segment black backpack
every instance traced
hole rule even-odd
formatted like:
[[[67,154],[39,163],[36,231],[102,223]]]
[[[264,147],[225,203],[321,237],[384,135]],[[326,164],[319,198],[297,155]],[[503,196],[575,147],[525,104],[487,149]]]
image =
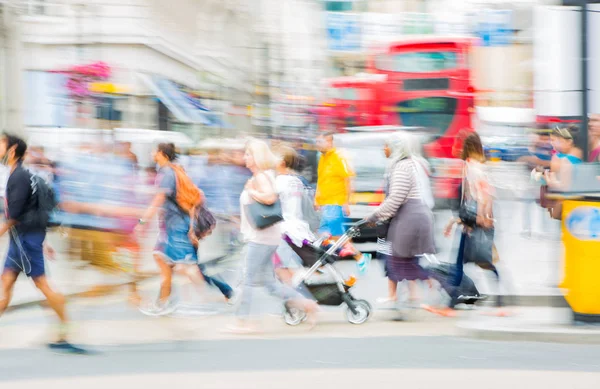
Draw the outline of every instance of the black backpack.
[[[19,221],[21,225],[25,226],[30,229],[37,229],[44,230],[55,225],[51,220],[52,214],[56,211],[58,204],[54,191],[46,181],[41,177],[33,173],[30,173],[30,183],[32,191],[29,206],[29,210],[24,214],[23,218]]]

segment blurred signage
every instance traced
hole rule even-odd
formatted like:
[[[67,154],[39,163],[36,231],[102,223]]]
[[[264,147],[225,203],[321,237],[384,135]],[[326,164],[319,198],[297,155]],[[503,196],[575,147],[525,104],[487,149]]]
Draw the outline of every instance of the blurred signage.
[[[270,121],[271,117],[270,107],[268,105],[260,104],[253,104],[250,113],[254,124],[263,124]]]
[[[508,45],[512,42],[513,32],[512,21],[513,15],[511,10],[503,10],[487,9],[475,15],[474,32],[481,40],[482,44],[485,46],[503,46]]]
[[[600,208],[589,206],[582,206],[574,209],[570,212],[566,218],[565,223],[566,228],[572,236],[579,240],[600,240]]]
[[[435,24],[433,18],[431,14],[421,13],[405,13],[404,22],[402,28],[402,33],[408,35],[416,35],[431,34],[435,33]]]
[[[342,52],[352,52],[361,50],[361,22],[360,15],[352,13],[338,12],[326,12],[326,22],[328,46],[331,51]]]
[[[369,13],[364,13],[362,16],[362,40],[363,48],[367,50],[378,43],[397,38],[403,34],[403,19],[401,15],[397,14]]]
[[[127,92],[128,88],[125,86],[111,83],[103,82],[93,82],[89,84],[89,88],[90,92],[98,93],[117,94],[122,94]]]

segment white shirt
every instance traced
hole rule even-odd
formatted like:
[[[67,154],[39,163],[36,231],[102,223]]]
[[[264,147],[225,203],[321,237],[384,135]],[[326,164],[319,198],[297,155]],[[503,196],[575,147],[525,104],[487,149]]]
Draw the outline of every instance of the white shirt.
[[[311,241],[316,239],[310,230],[310,226],[304,219],[302,211],[302,199],[304,192],[304,185],[298,178],[292,175],[278,175],[275,181],[275,187],[281,202],[283,219],[282,228],[284,233],[300,248],[304,239]]]

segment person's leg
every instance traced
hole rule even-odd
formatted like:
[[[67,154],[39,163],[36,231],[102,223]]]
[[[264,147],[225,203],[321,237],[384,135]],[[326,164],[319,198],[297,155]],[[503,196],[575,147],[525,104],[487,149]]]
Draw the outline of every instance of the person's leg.
[[[416,281],[412,280],[410,281],[408,281],[409,297],[409,303],[415,303],[418,299],[417,286]]]
[[[225,299],[230,299],[233,295],[233,291],[232,287],[225,282],[215,277],[207,276],[204,272],[204,267],[201,265],[197,265],[206,283],[215,287],[227,298]]]
[[[501,308],[504,306],[502,292],[500,289],[501,288],[500,277],[499,272],[496,266],[492,263],[483,263],[478,266],[484,270],[487,270],[493,273],[496,282],[497,288],[497,292],[496,306],[497,308]]]
[[[277,246],[269,246],[263,245],[256,261],[261,263],[261,272],[263,273],[264,281],[264,285],[269,293],[272,295],[282,299],[288,304],[293,307],[296,307],[305,311],[309,317],[309,320],[312,326],[316,323],[316,319],[315,314],[318,309],[318,305],[316,302],[305,297],[298,291],[288,285],[278,282],[276,278],[272,260],[271,259],[277,248]]]
[[[57,315],[62,324],[66,324],[67,320],[65,305],[66,304],[65,297],[61,294],[53,290],[48,284],[47,279],[45,275],[33,279],[35,286],[40,290],[47,300],[50,307]],[[61,334],[61,341],[63,336],[67,334]]]
[[[4,313],[10,303],[14,286],[19,274],[20,273],[9,269],[6,269],[1,277],[1,290],[2,294],[0,297],[0,316]]]
[[[292,286],[293,274],[293,273],[290,269],[281,267],[274,270],[277,277],[283,284]]]
[[[273,264],[277,278],[283,283],[290,286],[293,286],[294,269],[302,269],[302,260],[290,246],[286,241],[282,241],[277,248],[276,252],[273,257]]]
[[[388,278],[388,283],[389,299],[393,301],[396,301],[397,299],[397,287],[398,283],[389,279]]]
[[[258,285],[260,276],[260,266],[261,264],[258,257],[261,255],[263,245],[250,242],[247,247],[246,257],[244,263],[244,272],[243,277],[240,303],[237,310],[236,315],[242,325],[249,317],[251,309],[252,296],[253,288]]]
[[[464,274],[464,253],[466,242],[466,233],[461,233],[461,234],[458,252],[456,261],[455,266],[455,275],[453,284],[452,299],[450,304],[450,308],[454,308],[454,306],[458,303],[458,299],[460,291],[460,285],[462,281]]]
[[[172,285],[172,281],[173,269],[171,265],[166,263],[162,254],[156,253],[155,252],[154,257],[155,261],[159,268],[161,276],[161,284],[159,298],[159,302],[162,304],[166,303],[171,295]]]
[[[457,257],[454,269],[454,278],[452,274],[448,276],[454,280],[451,283],[449,280],[443,279],[442,286],[451,297],[450,303],[448,307],[441,309],[437,309],[426,305],[424,308],[431,312],[445,316],[455,316],[454,308],[458,302],[458,298],[460,294],[460,287],[464,274],[464,253],[466,238],[466,233],[461,233],[461,234]]]

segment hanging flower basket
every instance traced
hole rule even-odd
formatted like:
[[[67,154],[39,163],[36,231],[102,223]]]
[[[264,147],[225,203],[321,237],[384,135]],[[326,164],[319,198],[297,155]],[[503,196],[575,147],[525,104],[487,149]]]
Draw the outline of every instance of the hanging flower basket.
[[[111,68],[105,63],[100,61],[91,64],[81,65],[76,65],[66,70],[60,70],[55,72],[67,75],[68,79],[66,85],[65,85],[68,90],[71,97],[78,99],[84,98],[90,95],[90,91],[89,84],[95,82],[106,80],[111,77]]]

